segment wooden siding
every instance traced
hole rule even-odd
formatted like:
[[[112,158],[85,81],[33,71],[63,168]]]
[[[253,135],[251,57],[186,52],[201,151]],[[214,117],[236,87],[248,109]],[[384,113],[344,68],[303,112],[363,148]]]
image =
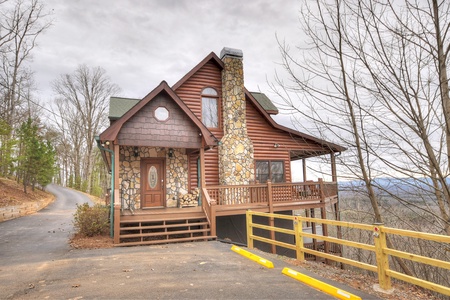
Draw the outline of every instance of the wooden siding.
[[[152,146],[182,148],[201,148],[201,138],[199,135],[200,130],[194,123],[172,99],[165,94],[161,94],[156,97],[124,124],[118,136],[119,145],[144,146]],[[154,114],[154,110],[161,105],[169,110],[169,117],[167,121],[162,122],[155,119]]]
[[[207,63],[188,79],[185,83],[175,90],[176,93],[191,110],[195,114],[200,121],[201,119],[201,91],[206,87],[211,87],[215,89],[218,93],[220,97],[219,102],[220,104],[222,92],[222,88],[221,69],[213,62],[211,61]]]
[[[179,87],[175,91],[177,94],[195,115],[200,121],[202,117],[201,112],[201,91],[206,87],[212,87],[218,92],[219,96],[218,102],[219,104],[219,112],[221,111],[222,91],[221,69],[217,64],[212,61],[209,61]],[[218,152],[217,148],[215,148],[205,152],[205,161],[206,185],[215,185],[219,184],[218,159]],[[193,188],[197,185],[196,173],[197,166],[190,162],[190,183]],[[220,128],[209,128],[210,131],[220,140],[223,136],[221,112],[219,115],[220,116],[219,120]]]
[[[269,160],[276,161],[283,160],[285,168],[285,176],[286,182],[291,182],[291,175],[290,152],[292,150],[309,151],[322,150],[321,146],[311,141],[304,140],[298,137],[294,137],[289,133],[279,129],[273,128],[263,117],[250,101],[247,101],[246,110],[248,134],[254,145],[254,160]],[[274,146],[278,143],[278,147]]]
[[[254,156],[255,160],[261,160],[284,161],[285,177],[286,182],[291,182],[290,150],[305,151],[323,150],[319,144],[296,137],[285,131],[273,127],[260,113],[252,103],[247,99],[246,110],[247,126],[248,134],[254,145]],[[209,61],[181,85],[175,91],[177,94],[195,115],[201,121],[201,92],[204,87],[214,87],[221,96],[222,94],[222,88],[221,69],[215,62]],[[219,185],[218,156],[218,149],[214,148],[205,152],[205,163],[206,185]],[[192,160],[190,163],[190,181],[191,187],[197,186],[197,168],[196,161]],[[223,132],[222,128],[213,128],[209,130],[220,140],[223,136]],[[220,114],[219,125],[223,126],[222,114]],[[220,96],[219,106],[222,100]],[[277,143],[279,147],[273,147]]]

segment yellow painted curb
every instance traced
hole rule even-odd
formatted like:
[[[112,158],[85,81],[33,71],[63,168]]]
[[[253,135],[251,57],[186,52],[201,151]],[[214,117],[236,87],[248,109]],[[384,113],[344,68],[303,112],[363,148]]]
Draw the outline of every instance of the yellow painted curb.
[[[249,252],[238,247],[234,245],[231,248],[231,250],[260,264],[268,268],[274,268],[274,266],[272,262],[265,259]]]
[[[361,300],[360,297],[347,292],[330,285],[308,276],[288,268],[284,268],[282,271],[283,274],[300,281],[310,286],[330,295],[339,299]]]

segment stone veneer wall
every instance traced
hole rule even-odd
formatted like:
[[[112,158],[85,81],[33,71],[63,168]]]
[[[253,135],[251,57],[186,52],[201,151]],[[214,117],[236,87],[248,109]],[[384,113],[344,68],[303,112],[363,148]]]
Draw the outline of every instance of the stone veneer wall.
[[[122,193],[122,187],[125,188],[123,196],[125,200],[125,208],[127,208],[126,200],[134,200],[134,209],[140,209],[140,190],[141,186],[140,169],[140,164],[141,158],[146,158],[159,157],[166,158],[166,207],[177,207],[179,194],[183,195],[188,193],[188,158],[184,149],[174,149],[172,158],[168,157],[168,148],[154,147],[138,147],[139,156],[134,156],[134,147],[130,146],[121,146],[120,151],[119,185]]]
[[[224,69],[222,72],[222,79],[223,95],[222,99],[223,123],[224,136],[221,140],[222,144],[219,148],[219,181],[221,185],[228,185],[249,184],[254,181],[254,151],[253,144],[247,133],[246,120],[246,106],[244,89],[243,66],[242,58],[229,56],[224,55],[223,59],[224,65]]]

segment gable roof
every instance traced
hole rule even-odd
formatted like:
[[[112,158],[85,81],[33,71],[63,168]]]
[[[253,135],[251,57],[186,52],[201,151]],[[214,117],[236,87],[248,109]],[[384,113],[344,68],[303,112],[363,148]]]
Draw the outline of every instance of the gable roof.
[[[184,83],[194,74],[204,66],[207,62],[212,61],[215,63],[222,69],[224,68],[224,64],[222,60],[213,52],[212,52],[207,56],[184,76],[176,83],[172,86],[172,90],[175,91]]]
[[[205,142],[206,146],[213,146],[217,145],[218,140],[198,118],[194,114],[186,105],[176,94],[168,85],[164,80],[159,85],[140,101],[138,102],[122,116],[109,127],[102,133],[100,135],[100,141],[115,141],[123,125],[132,117],[143,107],[158,95],[161,93],[166,93],[186,114],[193,122],[199,128]]]
[[[316,143],[329,150],[328,152],[341,152],[346,150],[346,148],[341,146],[312,136],[292,129],[281,125],[275,122],[270,116],[267,112],[262,106],[248,90],[244,87],[245,94],[250,101],[256,108],[261,114],[264,118],[272,127],[286,132],[290,134],[305,140],[310,140]]]

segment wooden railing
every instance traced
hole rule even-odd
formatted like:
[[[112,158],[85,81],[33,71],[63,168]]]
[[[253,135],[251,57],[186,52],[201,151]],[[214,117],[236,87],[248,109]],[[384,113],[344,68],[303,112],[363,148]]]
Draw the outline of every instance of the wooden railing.
[[[216,236],[216,202],[212,200],[211,199],[206,189],[207,188],[202,188],[201,192],[202,194],[202,208],[205,214],[210,225],[211,235],[212,236]]]
[[[328,198],[337,197],[337,182],[324,182],[321,178],[318,182],[284,183],[273,183],[245,185],[210,186],[206,187],[206,192],[211,200],[215,200],[217,205],[261,204],[310,201],[324,201]]]
[[[391,289],[391,278],[398,279],[445,295],[450,296],[450,288],[445,286],[398,272],[391,269],[389,262],[391,257],[396,257],[412,261],[418,263],[435,267],[442,269],[450,270],[450,262],[389,248],[386,241],[387,234],[443,243],[448,248],[450,248],[450,237],[446,236],[385,227],[380,224],[371,225],[330,220],[298,216],[293,216],[247,211],[247,247],[252,250],[254,241],[260,241],[274,246],[278,246],[296,251],[297,259],[302,261],[305,260],[305,254],[309,254],[361,268],[378,273],[379,287],[387,291]],[[304,247],[303,238],[321,239],[326,243],[331,243],[371,251],[375,253],[376,265],[358,261],[315,250]],[[302,230],[302,222],[309,222],[356,229],[371,232],[373,237],[373,245],[327,236],[304,232]],[[262,237],[255,235],[254,227],[272,232],[280,232],[294,236],[295,244],[278,241],[273,238]],[[267,222],[271,225],[260,224],[253,221],[253,216],[267,217],[268,220],[278,219],[293,220],[293,229],[280,228],[273,226],[273,222]]]

